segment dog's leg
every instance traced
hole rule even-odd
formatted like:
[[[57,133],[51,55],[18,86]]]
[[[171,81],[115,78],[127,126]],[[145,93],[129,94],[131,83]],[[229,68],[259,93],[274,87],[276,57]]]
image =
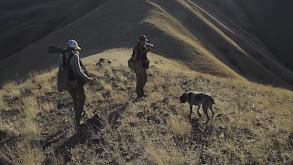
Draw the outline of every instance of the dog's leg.
[[[208,123],[209,121],[208,108],[210,108],[206,105],[203,105],[203,110],[207,118],[207,121],[204,123]]]
[[[198,116],[201,117],[202,117],[202,116],[199,111],[200,109],[200,104],[198,107],[197,113],[198,111]]]
[[[189,118],[191,122],[192,109],[193,111],[193,105],[190,105],[190,113]]]
[[[214,117],[214,112],[212,108],[212,104],[211,103],[210,107],[209,107],[212,113],[212,117]]]

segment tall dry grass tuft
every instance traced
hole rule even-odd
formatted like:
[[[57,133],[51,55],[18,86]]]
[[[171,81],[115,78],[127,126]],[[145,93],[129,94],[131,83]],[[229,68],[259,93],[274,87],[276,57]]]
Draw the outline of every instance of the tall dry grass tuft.
[[[4,100],[5,91],[4,90],[0,90],[0,110],[2,110],[6,108],[7,106],[6,102]]]
[[[43,72],[43,73],[32,76],[32,80],[36,82],[36,83],[41,85],[47,83],[52,79],[54,78],[52,77],[56,77],[57,71],[58,70],[51,70],[53,71]]]
[[[105,76],[103,72],[99,72],[98,70],[94,69],[90,70],[88,70],[88,72],[91,76],[92,74],[92,77],[99,78],[103,78]]]
[[[110,77],[115,77],[115,75],[114,75],[112,70],[113,70],[111,66],[107,65],[108,66],[104,66],[105,74]]]
[[[127,96],[126,98],[123,94],[117,93],[112,93],[111,95],[113,99],[116,103],[123,103],[127,102],[128,98],[127,100]]]
[[[27,143],[19,142],[15,147],[11,147],[6,145],[5,146],[6,153],[0,152],[1,157],[5,159],[8,162],[12,164],[19,164],[28,165],[37,164],[41,164],[44,158],[43,152],[41,146],[37,144]]]
[[[12,82],[8,82],[3,85],[3,89],[8,93],[9,93],[14,89],[18,86],[17,85],[15,81],[10,81]]]
[[[19,143],[18,147],[23,151],[20,155],[20,160],[21,164],[26,165],[41,164],[44,158],[44,155],[43,150],[40,145],[35,145],[24,143]]]
[[[150,156],[150,157],[154,164],[162,165],[169,164],[170,157],[168,153],[168,152],[163,149],[156,147],[150,144],[147,149],[146,149]]]
[[[14,81],[10,81],[12,82],[9,82],[3,85],[3,89],[5,92],[4,96],[5,95],[7,95],[9,98],[14,99],[19,99],[21,95],[21,92],[19,88],[17,83]]]
[[[45,96],[45,91],[40,89],[35,89],[31,90],[31,91],[33,95],[34,96],[38,97],[41,96]]]
[[[14,129],[18,131],[21,135],[23,135],[28,139],[35,140],[39,140],[40,138],[40,129],[37,122],[34,120],[29,118],[25,118],[27,119],[24,119],[15,124],[14,125]]]
[[[111,86],[103,80],[100,80],[99,82],[101,86],[102,86],[104,90],[111,92],[113,90]]]
[[[26,114],[27,118],[37,119],[36,118],[37,114],[40,112],[40,108],[39,110],[37,99],[33,96],[28,96],[30,97],[26,97],[22,99],[23,103],[24,103],[23,110],[24,110],[24,114]]]
[[[48,111],[53,110],[57,108],[55,103],[49,102],[45,102],[41,104],[40,107],[43,108],[46,112],[50,112]]]
[[[186,118],[181,118],[181,119],[177,117],[173,116],[170,116],[170,118],[168,122],[170,124],[170,128],[172,132],[173,132],[175,136],[184,137],[186,137],[189,133],[190,135],[191,129],[190,121],[189,123]]]

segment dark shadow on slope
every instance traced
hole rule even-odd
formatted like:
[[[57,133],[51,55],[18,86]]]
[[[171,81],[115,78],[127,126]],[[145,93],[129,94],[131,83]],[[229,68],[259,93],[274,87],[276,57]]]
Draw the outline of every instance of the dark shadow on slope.
[[[101,129],[105,127],[105,121],[104,121],[97,115],[96,115],[86,121],[81,126],[77,128],[76,133],[67,140],[59,147],[55,150],[55,154],[58,155],[62,155],[64,163],[65,164],[72,159],[70,153],[71,149],[75,147],[76,145],[88,143],[93,143],[95,144],[104,142],[102,138],[96,138],[95,135],[99,133]],[[46,159],[43,164],[51,164],[50,159]],[[46,145],[50,145],[49,143]],[[48,147],[50,146],[45,146]]]
[[[82,144],[88,145],[104,143],[104,139],[102,137],[96,136],[100,131],[106,125],[106,121],[100,117],[96,114],[91,118],[85,121],[86,122],[76,129],[76,133],[68,139],[61,145],[55,150],[55,155],[61,155],[63,158],[64,164],[65,164],[70,161],[71,161],[71,149],[75,148],[77,145]],[[120,125],[119,119],[121,119],[121,114],[126,110],[129,105],[129,103],[127,103],[123,105],[114,105],[113,104],[112,109],[119,107],[122,107],[117,110],[110,113],[108,117],[108,120],[110,125],[112,129],[117,129]],[[49,137],[44,141],[42,146],[44,150],[49,147],[50,147],[55,143],[64,138],[67,133],[61,130],[56,133],[56,134]],[[47,158],[44,162],[44,164],[52,164],[51,160]],[[96,153],[103,152],[103,150],[101,149],[97,149]]]
[[[229,122],[229,118],[226,115],[222,114],[217,114],[215,117],[211,118],[211,120],[206,124],[201,123],[199,118],[193,118],[191,121],[192,131],[191,129],[192,140],[199,144],[203,146],[207,146],[209,143],[209,138],[215,135],[218,137],[223,133],[224,134],[227,136],[227,130],[224,128],[216,126],[214,126],[214,121],[218,121],[222,123],[227,123]]]
[[[42,38],[46,36],[57,29],[59,29],[67,25],[83,16],[107,2],[109,0],[83,0],[79,1],[75,0],[61,0],[55,1],[32,0],[28,1],[16,0],[17,1],[2,0],[0,3],[0,15],[1,13],[0,21],[5,22],[5,26],[1,26],[0,39],[0,43],[2,43],[2,53],[0,56],[0,61],[1,61]]]

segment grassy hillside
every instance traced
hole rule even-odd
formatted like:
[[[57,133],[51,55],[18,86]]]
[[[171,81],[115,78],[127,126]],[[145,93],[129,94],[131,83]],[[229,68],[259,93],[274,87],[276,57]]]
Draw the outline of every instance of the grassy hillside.
[[[255,1],[242,1],[241,6],[244,6],[244,10],[245,10],[252,23],[255,27],[255,32],[262,40],[270,50],[276,58],[277,58],[289,68],[293,72],[293,67],[289,61],[293,61],[293,57],[291,55],[293,51],[291,44],[293,41],[293,32],[292,34],[293,22],[291,21],[287,21],[291,19],[291,15],[293,15],[292,6],[293,8],[293,2],[289,0],[282,1],[280,4],[279,1],[272,0],[266,1],[265,5],[261,0],[257,0]]]
[[[69,95],[65,92],[62,96],[56,92],[56,69],[32,75],[25,82],[7,82],[0,91],[0,164],[62,164],[66,162],[70,164],[212,164],[293,164],[293,135],[292,121],[293,93],[287,90],[251,83],[245,80],[238,81],[234,79],[217,77],[192,71],[180,63],[172,61],[154,54],[150,54],[151,67],[148,71],[148,81],[146,85],[147,98],[135,102],[135,75],[126,67],[129,49],[120,49],[108,51],[82,59],[95,81],[92,86],[86,86],[86,93],[87,97],[85,106],[86,114],[83,119],[84,125],[75,130],[73,124],[74,114],[72,110],[73,106]],[[208,92],[212,95],[216,103],[214,107],[215,116],[208,124],[204,124],[206,118],[193,113],[191,123],[188,119],[189,109],[188,104],[180,104],[179,97],[182,93],[189,90]],[[101,57],[106,58],[105,63],[97,64]]]
[[[179,61],[193,70],[203,73],[240,80],[244,78],[254,82],[291,89],[293,80],[293,74],[276,60],[269,51],[253,32],[235,21],[233,17],[219,9],[218,5],[210,2],[201,0],[197,1],[172,0],[168,1],[160,0],[138,0],[134,2],[129,0],[122,1],[118,0],[112,0],[107,2],[75,21],[52,33],[0,63],[0,83],[9,80],[24,77],[30,72],[46,69],[56,65],[56,56],[47,53],[47,48],[49,44],[54,44],[63,47],[69,39],[73,39],[77,40],[82,48],[82,56],[90,56],[110,49],[123,48],[132,48],[136,43],[138,35],[146,34],[151,42],[155,45],[154,52],[165,57]],[[241,10],[239,10],[239,15],[244,15]]]
[[[0,27],[0,42],[2,47],[0,57],[0,61],[1,61],[39,40],[56,30],[69,24],[73,21],[85,15],[94,9],[102,5],[106,0],[55,0],[51,1],[37,0],[30,0],[26,1],[20,0],[1,0],[0,5],[0,21],[3,22]]]

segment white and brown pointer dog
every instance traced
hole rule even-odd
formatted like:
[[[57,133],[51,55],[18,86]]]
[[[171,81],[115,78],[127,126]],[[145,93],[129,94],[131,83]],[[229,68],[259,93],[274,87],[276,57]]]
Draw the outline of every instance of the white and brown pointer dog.
[[[207,119],[206,124],[209,120],[208,111],[209,108],[212,112],[212,117],[214,116],[214,112],[212,108],[212,104],[216,104],[215,103],[212,97],[208,94],[201,92],[189,91],[185,93],[180,97],[180,102],[183,103],[184,103],[188,102],[190,106],[190,114],[189,119],[191,120],[192,111],[193,109],[193,105],[198,105],[198,116],[201,117],[201,115],[199,111],[201,105],[204,112],[207,117]]]

